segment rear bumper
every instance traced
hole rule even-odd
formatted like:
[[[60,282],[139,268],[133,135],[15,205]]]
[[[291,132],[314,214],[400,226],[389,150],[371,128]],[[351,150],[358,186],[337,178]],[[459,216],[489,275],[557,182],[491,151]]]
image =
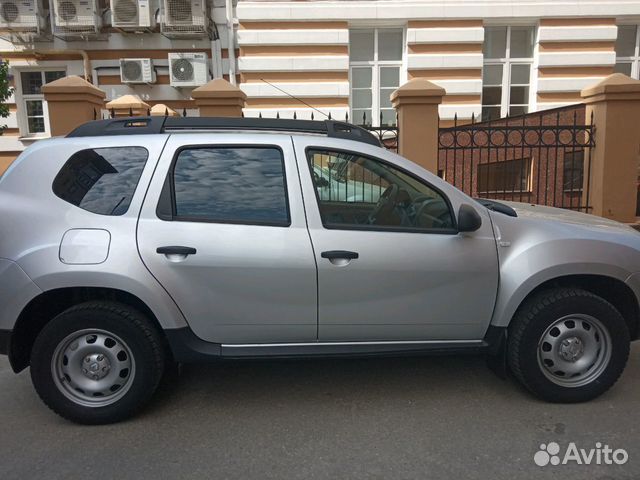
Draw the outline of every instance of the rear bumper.
[[[42,292],[36,285],[27,275],[18,264],[8,259],[0,258],[0,331],[9,331],[15,329],[15,324],[21,312],[30,301]]]
[[[0,355],[8,355],[9,351],[12,332],[11,330],[0,330]]]

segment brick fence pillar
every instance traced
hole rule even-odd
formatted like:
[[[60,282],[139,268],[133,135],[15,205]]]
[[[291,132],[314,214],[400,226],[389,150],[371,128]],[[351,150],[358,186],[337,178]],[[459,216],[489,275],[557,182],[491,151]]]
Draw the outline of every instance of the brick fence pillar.
[[[49,113],[50,131],[52,136],[59,136],[66,135],[78,126],[94,119],[100,119],[105,97],[105,92],[78,76],[69,76],[54,81],[43,86],[42,89]]]
[[[113,116],[118,117],[141,116],[147,116],[149,113],[149,105],[136,95],[124,95],[107,103],[106,107]]]
[[[392,104],[398,114],[399,134],[399,140],[398,153],[436,174],[438,169],[438,130],[439,126],[438,107],[446,93],[444,89],[425,79],[412,79],[392,93],[391,98]]]
[[[174,117],[179,115],[177,112],[164,104],[157,104],[150,108],[150,116],[169,116]]]
[[[595,130],[595,146],[592,150],[589,192],[589,201],[593,208],[590,213],[628,223],[635,221],[638,169],[640,157],[640,82],[618,73],[607,77],[595,85],[582,90],[581,95],[586,105],[586,119],[591,118],[592,113]],[[585,176],[588,169],[585,165]]]
[[[191,95],[199,109],[200,117],[241,117],[246,99],[246,94],[226,80],[222,79],[214,79],[204,85],[197,88],[192,91]]]

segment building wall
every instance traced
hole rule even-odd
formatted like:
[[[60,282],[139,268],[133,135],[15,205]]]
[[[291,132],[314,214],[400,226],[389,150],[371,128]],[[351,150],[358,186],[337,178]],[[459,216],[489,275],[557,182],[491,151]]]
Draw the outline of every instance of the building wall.
[[[2,175],[19,154],[21,152],[13,152],[7,151],[9,152],[0,152],[0,175]]]
[[[298,118],[311,118],[312,111],[316,119],[319,115],[303,103],[309,104],[324,112],[331,113],[334,118],[344,118],[349,106],[349,67],[348,44],[349,38],[348,23],[343,21],[286,21],[277,22],[255,21],[241,21],[237,33],[239,48],[238,67],[240,74],[240,87],[248,96],[245,115],[255,117],[261,113],[266,116],[274,116],[278,114],[283,118],[292,118],[295,111]]]
[[[526,1],[429,1],[420,2],[390,1],[325,1],[319,2],[241,1],[238,5],[240,55],[238,63],[244,90],[249,95],[251,106],[247,113],[254,115],[258,109],[268,114],[278,111],[281,115],[290,114],[291,109],[308,116],[310,109],[260,80],[276,79],[275,85],[317,107],[325,106],[348,108],[348,85],[344,85],[348,72],[348,29],[366,27],[402,27],[405,31],[405,54],[403,64],[405,79],[426,78],[446,89],[448,93],[439,109],[443,126],[451,125],[456,115],[459,122],[467,122],[481,114],[484,27],[532,25],[536,30],[530,89],[530,112],[579,102],[581,89],[614,72],[617,23],[640,23],[640,3],[617,1],[582,2]],[[255,59],[256,51],[267,58]]]
[[[616,58],[615,51],[615,42],[617,35],[616,17],[603,17],[599,18],[544,18],[539,21],[538,34],[537,109],[553,108],[580,101],[579,93],[581,89],[594,84],[613,72]]]
[[[344,119],[350,111],[349,49],[350,29],[367,27],[402,28],[404,33],[401,82],[414,78],[426,78],[445,88],[448,93],[440,107],[442,126],[451,125],[455,116],[461,124],[481,114],[483,57],[486,27],[500,25],[530,25],[537,28],[531,79],[530,111],[579,102],[579,91],[614,71],[617,25],[624,23],[640,24],[640,3],[621,0],[571,0],[559,3],[551,0],[478,0],[471,2],[461,0],[301,1],[236,1],[235,11],[234,44],[229,56],[225,0],[209,0],[210,14],[217,28],[218,39],[169,39],[158,32],[123,34],[109,27],[109,13],[104,18],[105,27],[99,37],[80,41],[66,41],[52,36],[29,45],[0,40],[0,56],[10,61],[12,74],[16,80],[22,70],[36,68],[63,68],[67,74],[83,75],[83,62],[76,50],[86,50],[91,66],[89,74],[94,84],[106,92],[108,101],[126,94],[138,95],[151,106],[159,102],[190,115],[198,114],[188,89],[169,86],[168,52],[207,52],[210,77],[223,77],[237,82],[248,97],[245,116],[257,115],[305,118],[324,118],[321,112],[330,113],[333,118]],[[24,109],[19,92],[10,101],[12,114],[5,122],[8,128],[0,138],[0,152],[7,157],[21,151],[35,140],[24,137]],[[119,58],[153,58],[158,80],[153,85],[128,85],[120,82]]]
[[[425,78],[439,85],[447,91],[439,111],[442,120],[449,121],[457,115],[461,120],[480,116],[482,85],[483,47],[484,34],[483,21],[479,19],[471,20],[408,20],[407,25],[407,65],[409,78]]]
[[[36,140],[48,135],[30,136],[26,135],[24,104],[21,99],[20,74],[25,71],[47,69],[64,70],[67,75],[84,75],[83,60],[79,52],[86,52],[90,65],[88,75],[93,84],[105,91],[107,102],[127,94],[137,95],[151,106],[161,103],[181,112],[185,109],[191,114],[198,114],[191,96],[191,88],[177,88],[170,86],[168,53],[173,52],[202,52],[208,55],[208,79],[219,77],[229,78],[230,72],[235,71],[236,50],[233,54],[234,60],[229,61],[227,26],[225,12],[225,0],[209,0],[209,13],[218,33],[218,40],[205,36],[197,38],[169,38],[161,34],[159,25],[152,32],[138,33],[125,33],[110,27],[110,15],[108,11],[103,17],[104,26],[99,34],[85,39],[66,40],[51,35],[49,26],[42,37],[28,42],[16,41],[9,32],[0,32],[0,58],[9,61],[11,75],[17,91],[9,101],[12,114],[8,119],[0,119],[0,125],[7,124],[7,128],[0,138],[0,153],[5,161],[0,160],[0,171],[7,158],[14,157]],[[119,63],[120,58],[152,58],[157,81],[151,84],[126,84],[121,81]],[[105,110],[98,115],[107,115]]]

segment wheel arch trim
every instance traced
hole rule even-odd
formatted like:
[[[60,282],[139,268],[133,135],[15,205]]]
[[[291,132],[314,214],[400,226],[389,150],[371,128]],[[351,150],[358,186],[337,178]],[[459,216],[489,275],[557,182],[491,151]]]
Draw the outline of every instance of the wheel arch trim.
[[[187,325],[177,307],[178,315],[167,317],[172,314],[165,309],[152,308],[152,304],[148,299],[128,290],[106,286],[83,286],[68,286],[42,291],[33,297],[21,310],[12,329],[8,349],[9,359],[13,370],[17,373],[28,366],[32,346],[38,334],[46,324],[56,316],[72,306],[94,300],[102,300],[111,301],[128,305],[148,317],[156,326],[161,334],[168,328],[183,327]]]
[[[517,310],[530,295],[545,285],[551,285],[555,282],[560,283],[571,283],[579,285],[585,279],[615,280],[617,286],[624,286],[633,294],[636,308],[640,308],[640,273],[632,286],[627,280],[631,278],[627,272],[609,265],[597,264],[583,265],[568,269],[566,265],[558,265],[544,269],[529,277],[522,283],[515,285],[501,282],[491,325],[499,327],[508,327]],[[599,293],[588,288],[594,295]]]

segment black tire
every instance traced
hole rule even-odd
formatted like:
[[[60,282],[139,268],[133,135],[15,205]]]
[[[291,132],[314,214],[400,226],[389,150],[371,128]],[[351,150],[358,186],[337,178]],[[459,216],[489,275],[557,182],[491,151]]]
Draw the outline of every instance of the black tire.
[[[624,319],[614,306],[602,298],[587,291],[576,288],[559,288],[551,290],[542,291],[526,301],[517,311],[509,327],[507,354],[508,365],[515,376],[527,389],[540,398],[550,402],[565,403],[583,402],[596,398],[614,385],[625,368],[630,348],[630,337],[628,328]],[[608,334],[607,349],[610,354],[607,359],[599,353],[605,346],[597,347],[598,357],[603,359],[600,368],[592,373],[592,378],[585,372],[584,384],[579,384],[579,378],[575,386],[557,384],[558,380],[552,381],[553,373],[545,373],[544,359],[540,359],[539,347],[549,349],[542,339],[548,332],[557,335],[553,328],[557,321],[572,315],[585,315],[597,319],[599,326],[605,328],[604,337]],[[547,370],[554,369],[553,361]]]
[[[31,357],[31,376],[35,389],[45,404],[59,415],[71,421],[83,424],[105,424],[117,422],[132,416],[150,400],[162,377],[165,365],[165,355],[161,336],[153,325],[145,316],[126,305],[103,301],[92,301],[72,307],[57,316],[46,325],[38,336],[33,347]],[[131,378],[127,382],[127,391],[111,404],[102,406],[84,405],[70,398],[54,378],[54,360],[60,344],[76,332],[93,329],[107,332],[122,340],[133,358]]]

